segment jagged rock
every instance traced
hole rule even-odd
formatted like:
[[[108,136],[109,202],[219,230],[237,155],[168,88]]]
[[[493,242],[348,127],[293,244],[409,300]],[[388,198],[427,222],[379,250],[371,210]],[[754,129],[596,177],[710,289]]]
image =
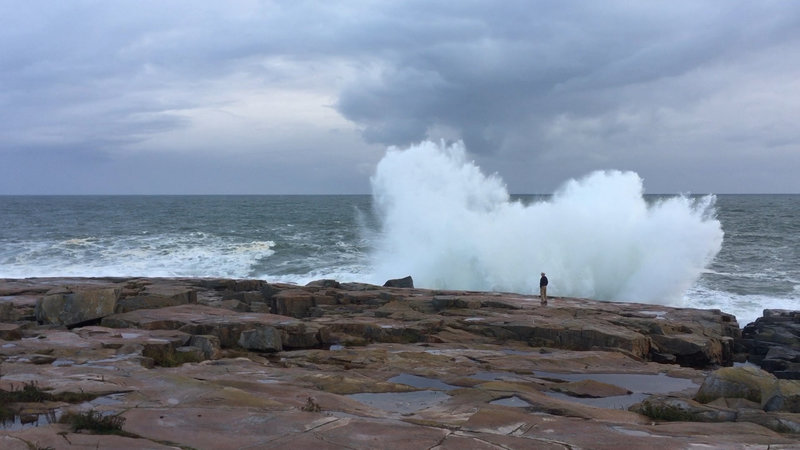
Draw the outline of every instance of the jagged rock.
[[[199,348],[202,351],[204,359],[216,359],[220,356],[221,350],[220,342],[218,337],[211,335],[192,335],[188,342],[188,345]]]
[[[275,352],[283,350],[281,334],[280,331],[273,327],[269,326],[259,326],[255,328],[247,330],[241,332],[238,342],[240,346],[246,349],[251,350],[270,352]]]
[[[199,362],[205,360],[205,354],[203,350],[197,347],[193,346],[182,346],[175,349],[176,360],[181,363],[194,362]]]
[[[56,357],[51,355],[34,354],[27,357],[32,364],[41,365],[46,364],[50,364],[56,360]]]
[[[312,327],[298,326],[301,322],[293,318],[271,314],[251,313],[240,313],[230,310],[199,305],[182,305],[157,309],[144,309],[110,316],[103,319],[101,325],[113,328],[140,328],[148,330],[179,330],[192,335],[212,335],[218,338],[222,348],[231,348],[239,346],[241,332],[264,326],[274,327],[284,332],[287,340],[296,348],[301,346],[297,343],[305,342],[310,347],[317,347],[320,343],[316,338],[317,331]],[[313,329],[314,342],[308,342],[308,329]]]
[[[385,287],[404,288],[414,288],[413,279],[411,276],[407,276],[399,279],[391,279],[386,281],[383,286]]]
[[[231,310],[241,312],[246,312],[250,311],[250,306],[246,303],[239,300],[233,299],[222,301],[221,307]]]
[[[340,284],[338,281],[330,279],[325,279],[319,280],[312,281],[306,284],[307,287],[336,288],[340,288]]]
[[[301,291],[285,290],[276,294],[271,298],[274,306],[273,310],[275,314],[289,316],[297,318],[307,317],[311,308],[315,306],[314,296],[311,292]]]
[[[800,311],[778,310],[769,310],[764,310],[763,316],[754,322],[747,325],[742,331],[742,338],[738,345],[741,351],[748,354],[748,360],[755,364],[783,379],[800,379]]]
[[[16,318],[13,313],[14,311],[14,304],[10,301],[4,301],[4,299],[0,299],[0,322],[6,322],[16,320]]]
[[[197,303],[197,295],[195,290],[179,285],[148,285],[137,296],[122,298],[118,300],[115,312],[122,313],[140,309],[162,308],[163,307]]]
[[[17,324],[0,323],[0,339],[8,341],[18,340],[22,338],[21,330],[21,326]]]
[[[48,323],[72,327],[90,321],[103,318],[114,313],[121,289],[117,287],[69,287],[65,286],[51,290],[37,301],[35,311],[36,319],[41,323]]]

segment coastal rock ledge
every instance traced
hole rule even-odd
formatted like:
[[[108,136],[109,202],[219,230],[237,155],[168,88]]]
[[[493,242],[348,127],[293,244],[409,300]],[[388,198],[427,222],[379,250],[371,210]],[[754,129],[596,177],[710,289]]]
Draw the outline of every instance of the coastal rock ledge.
[[[653,448],[681,448],[702,445],[718,448],[794,448],[800,435],[800,384],[750,367],[731,367],[753,344],[743,341],[735,316],[718,311],[554,297],[546,308],[534,297],[520,294],[416,289],[411,281],[398,287],[321,280],[302,286],[253,280],[196,278],[38,278],[0,280],[0,423],[0,447],[5,448],[378,448]],[[95,434],[56,419],[94,411],[122,426],[113,434]],[[34,400],[19,400],[15,392],[44,391]],[[756,387],[739,386],[742,378]]]

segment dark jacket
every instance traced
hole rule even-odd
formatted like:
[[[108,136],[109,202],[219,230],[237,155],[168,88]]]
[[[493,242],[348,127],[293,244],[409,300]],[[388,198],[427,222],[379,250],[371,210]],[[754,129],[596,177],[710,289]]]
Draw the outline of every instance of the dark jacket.
[[[540,279],[540,287],[547,286],[548,284],[548,280],[546,276],[542,276]]]

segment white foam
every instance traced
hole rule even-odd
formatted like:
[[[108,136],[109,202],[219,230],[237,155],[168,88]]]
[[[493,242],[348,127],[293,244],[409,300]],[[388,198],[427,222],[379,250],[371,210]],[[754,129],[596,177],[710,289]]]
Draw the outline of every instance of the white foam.
[[[581,180],[570,180],[548,200],[526,205],[511,200],[501,179],[496,176],[486,176],[467,157],[463,144],[448,145],[424,142],[404,150],[390,147],[372,179],[373,195],[382,226],[373,255],[376,278],[385,280],[411,274],[419,287],[538,292],[539,272],[548,272],[551,295],[560,295],[681,305],[684,292],[693,284],[720,249],[723,235],[720,224],[713,216],[713,195],[696,200],[681,196],[666,199],[650,206],[643,198],[643,181],[633,172],[609,171],[591,173]]]
[[[1,265],[0,276],[12,278],[59,276],[153,276],[157,277],[196,276],[245,277],[249,275],[253,262],[273,255],[275,242],[271,241],[232,242],[202,233],[190,233],[185,235],[173,234],[138,236],[101,241],[93,239],[92,248],[79,251],[74,250],[73,240],[48,244],[43,242],[22,243],[16,252],[12,263]]]
[[[763,315],[763,310],[768,309],[800,310],[800,296],[790,297],[777,297],[769,295],[757,294],[745,295],[713,290],[697,285],[688,290],[685,296],[686,302],[697,308],[717,309],[735,316],[740,327],[747,325]]]

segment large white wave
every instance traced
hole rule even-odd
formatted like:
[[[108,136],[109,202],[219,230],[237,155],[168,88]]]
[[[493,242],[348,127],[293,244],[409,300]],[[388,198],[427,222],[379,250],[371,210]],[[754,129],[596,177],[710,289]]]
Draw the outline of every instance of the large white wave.
[[[528,204],[511,200],[502,180],[496,176],[486,176],[467,156],[462,144],[423,142],[405,149],[390,148],[378,166],[372,180],[374,202],[381,221],[381,228],[372,257],[377,279],[412,275],[418,287],[521,292],[537,292],[540,272],[546,272],[550,281],[549,294],[555,295],[679,305],[686,290],[691,287],[721,248],[723,233],[719,221],[714,218],[714,196],[693,199],[683,196],[670,197],[650,204],[644,199],[642,179],[635,172],[597,171],[579,180],[570,180],[548,199]]]

